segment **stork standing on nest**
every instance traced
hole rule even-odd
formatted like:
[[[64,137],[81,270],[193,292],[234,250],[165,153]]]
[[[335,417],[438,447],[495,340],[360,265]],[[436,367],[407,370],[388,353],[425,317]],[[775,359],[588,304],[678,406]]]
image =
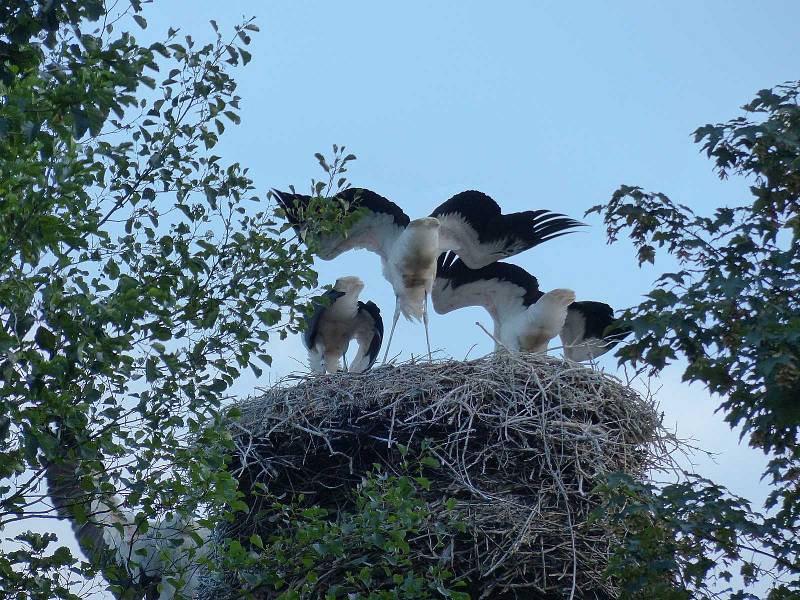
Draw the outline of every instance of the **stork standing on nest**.
[[[435,209],[429,217],[411,220],[398,205],[370,190],[352,188],[337,194],[347,207],[348,213],[363,208],[363,213],[346,233],[324,234],[318,240],[318,256],[324,260],[331,260],[345,251],[358,248],[372,251],[381,257],[383,274],[394,290],[396,302],[391,331],[384,358],[386,360],[400,313],[410,320],[423,320],[429,357],[431,353],[428,320],[427,298],[431,293],[436,273],[436,262],[440,252],[453,251],[471,268],[477,269],[567,233],[581,223],[544,209],[503,215],[499,205],[487,195],[477,191],[465,191],[454,196]],[[291,223],[300,234],[306,226],[305,210],[311,201],[309,196],[271,190]]]
[[[436,312],[443,314],[469,306],[484,307],[493,319],[495,341],[511,351],[540,352],[546,350],[549,340],[560,334],[566,358],[577,361],[589,360],[605,353],[627,334],[626,330],[614,327],[613,309],[607,304],[591,301],[575,302],[575,294],[572,290],[558,289],[545,293],[540,290],[537,278],[517,265],[497,262],[473,271],[452,253],[441,254],[437,262],[437,275],[432,292],[432,302]]]
[[[309,355],[309,366],[314,373],[333,373],[340,369],[340,360],[344,358],[350,343],[354,338],[358,343],[358,350],[349,370],[353,372],[362,372],[371,368],[377,358],[383,338],[383,323],[379,308],[371,301],[365,303],[358,300],[360,292],[364,289],[364,282],[356,276],[341,277],[336,281],[332,289],[325,293],[326,303],[318,303],[314,312],[308,320],[303,339]]]

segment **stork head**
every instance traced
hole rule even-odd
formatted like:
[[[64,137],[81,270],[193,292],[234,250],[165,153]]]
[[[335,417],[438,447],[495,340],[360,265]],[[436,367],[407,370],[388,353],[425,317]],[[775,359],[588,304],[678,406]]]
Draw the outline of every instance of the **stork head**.
[[[439,229],[440,223],[438,219],[434,217],[425,217],[411,221],[408,226],[409,228],[432,229]]]
[[[337,279],[333,287],[334,290],[348,294],[353,294],[357,297],[363,289],[365,284],[361,279],[355,276],[347,276]]]
[[[536,303],[551,304],[566,307],[573,303],[576,298],[575,291],[568,289],[559,288],[546,293]]]

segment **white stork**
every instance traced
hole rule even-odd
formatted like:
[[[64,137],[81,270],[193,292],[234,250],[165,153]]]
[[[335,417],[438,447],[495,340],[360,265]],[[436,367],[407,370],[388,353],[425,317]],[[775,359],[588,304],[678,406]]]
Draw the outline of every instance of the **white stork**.
[[[340,368],[340,358],[344,358],[350,342],[354,339],[358,342],[358,351],[349,368],[350,372],[362,372],[371,368],[377,358],[383,338],[383,323],[379,309],[371,300],[365,303],[357,300],[364,287],[363,281],[357,277],[350,276],[339,278],[331,289],[323,295],[327,299],[327,303],[316,303],[315,311],[308,320],[303,339],[309,355],[309,366],[314,373],[337,372]]]
[[[149,598],[163,600],[175,598],[179,589],[182,597],[193,597],[199,587],[205,568],[202,563],[212,547],[206,543],[212,533],[194,521],[177,516],[149,521],[146,528],[136,520],[136,514],[124,508],[122,499],[118,496],[102,497],[81,487],[77,473],[78,465],[75,459],[66,456],[48,462],[46,476],[51,500],[59,516],[69,520],[81,548],[93,563],[119,567],[109,581],[116,587],[115,598]]]
[[[392,326],[384,360],[387,356],[400,313],[410,320],[423,320],[429,357],[431,353],[428,326],[427,298],[431,292],[436,272],[436,260],[441,252],[451,250],[458,254],[470,268],[480,268],[505,257],[511,256],[566,233],[581,223],[546,210],[528,211],[503,215],[499,205],[487,195],[477,191],[467,191],[457,194],[435,209],[429,217],[411,220],[399,206],[374,192],[360,188],[351,188],[337,194],[351,212],[363,208],[363,213],[345,234],[327,234],[318,239],[318,255],[324,260],[331,260],[345,251],[358,248],[370,250],[381,257],[383,274],[394,290],[396,302]],[[307,224],[305,211],[310,201],[309,196],[272,190],[289,221],[300,234]]]
[[[612,308],[606,304],[591,301],[575,302],[575,294],[571,290],[557,289],[543,294],[535,277],[517,265],[499,262],[474,270],[469,268],[452,253],[441,254],[437,262],[437,275],[432,292],[432,302],[437,313],[444,314],[463,307],[474,306],[484,307],[493,319],[495,340],[511,351],[541,352],[545,350],[550,339],[560,334],[566,358],[577,361],[595,358],[610,350],[628,331],[613,327],[615,321]]]

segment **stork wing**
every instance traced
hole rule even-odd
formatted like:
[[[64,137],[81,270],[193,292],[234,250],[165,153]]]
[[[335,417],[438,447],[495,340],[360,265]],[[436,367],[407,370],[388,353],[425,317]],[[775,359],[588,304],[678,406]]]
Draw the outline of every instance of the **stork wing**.
[[[596,358],[607,352],[631,332],[630,329],[615,326],[616,320],[613,313],[613,309],[608,304],[592,301],[573,302],[568,308],[566,321],[560,335],[566,357],[571,360],[580,361]]]
[[[318,240],[318,255],[324,260],[330,260],[348,250],[359,248],[375,252],[385,259],[394,242],[406,227],[410,220],[400,207],[389,200],[369,190],[360,188],[351,188],[338,193],[337,198],[345,202],[347,212],[351,213],[360,208],[366,209],[363,215],[344,233],[323,234]],[[307,210],[310,200],[310,196],[277,191],[273,189],[272,192],[295,230],[300,234],[308,224]]]
[[[454,196],[435,209],[431,215],[440,220],[440,250],[454,250],[469,267],[475,269],[516,254],[549,240],[571,232],[570,230],[583,224],[559,214],[544,210],[528,211],[503,215],[499,206],[491,197],[478,191],[465,191]]]
[[[437,262],[437,273],[432,290],[432,303],[437,313],[444,314],[468,306],[482,306],[489,312],[493,319],[497,320],[500,313],[507,311],[520,311],[534,303],[542,296],[537,279],[519,266],[506,263],[493,263],[479,269],[471,269],[452,252],[441,254]]]
[[[360,345],[350,368],[351,372],[363,372],[371,368],[377,359],[381,347],[384,330],[382,318],[378,306],[371,301],[364,303],[359,300],[358,305],[357,324],[353,335]]]
[[[303,333],[303,342],[308,350],[312,350],[314,347],[319,328],[320,321],[326,309],[339,298],[346,293],[335,290],[329,290],[319,297],[312,301],[313,312],[305,318],[305,329]],[[327,300],[320,301],[325,297]]]

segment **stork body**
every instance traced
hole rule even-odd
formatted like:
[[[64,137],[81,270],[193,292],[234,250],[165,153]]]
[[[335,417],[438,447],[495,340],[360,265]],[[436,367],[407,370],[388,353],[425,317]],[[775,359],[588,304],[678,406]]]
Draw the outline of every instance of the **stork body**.
[[[80,484],[77,460],[65,456],[48,463],[46,473],[50,497],[60,517],[68,519],[82,549],[93,563],[105,566],[117,565],[117,569],[110,571],[115,575],[108,580],[115,585],[115,596],[119,598],[149,598],[163,600],[174,598],[179,590],[183,597],[193,597],[200,585],[204,571],[203,558],[209,553],[210,545],[205,545],[212,532],[190,519],[177,516],[150,521],[146,530],[137,521],[133,512],[124,508],[122,499],[116,496],[104,497],[99,493],[88,492]]]
[[[378,307],[372,302],[363,303],[358,298],[365,285],[358,277],[344,277],[337,280],[332,290],[326,293],[327,304],[318,304],[307,325],[303,340],[309,354],[309,366],[313,373],[332,373],[341,369],[340,361],[347,352],[350,342],[355,339],[358,344],[358,349],[355,357],[350,366],[350,371],[361,372],[368,370],[375,362],[382,342],[383,332],[383,322]]]
[[[600,356],[612,348],[623,338],[630,333],[630,330],[617,327],[613,327],[615,320],[612,307],[604,303],[592,301],[580,301],[573,304],[569,309],[565,323],[560,335],[566,357],[575,361],[582,361],[591,360]]]
[[[382,261],[382,269],[384,276],[392,285],[396,299],[396,303],[391,330],[384,357],[386,361],[397,322],[401,313],[410,321],[423,321],[425,330],[428,353],[431,356],[427,307],[427,299],[431,292],[436,272],[436,263],[440,243],[439,238],[440,222],[435,218],[428,217],[410,221],[409,225],[403,230],[391,248],[388,258]]]
[[[571,290],[559,289],[544,293],[540,290],[537,279],[519,266],[498,262],[479,269],[470,269],[451,253],[441,255],[437,262],[437,276],[432,292],[433,307],[437,312],[443,314],[468,306],[479,306],[485,308],[492,318],[494,325],[494,337],[499,344],[511,351],[540,352],[546,350],[549,340],[557,336],[561,336],[565,357],[578,361],[594,358],[606,352],[624,336],[626,332],[612,327],[614,323],[613,311],[610,306],[597,302],[575,302],[575,294]]]
[[[495,337],[505,348],[511,351],[542,352],[546,350],[550,340],[558,335],[562,329],[567,316],[567,308],[575,299],[575,294],[572,290],[564,289],[557,289],[544,294],[533,304],[529,306],[520,305],[514,307],[506,312],[498,312],[496,318],[493,317],[495,324]]]
[[[454,196],[434,210],[429,217],[411,220],[399,206],[368,189],[352,188],[340,193],[338,197],[352,211],[363,208],[363,213],[345,234],[322,234],[316,239],[319,257],[329,261],[347,250],[359,248],[370,250],[381,257],[384,277],[392,285],[396,300],[392,326],[385,356],[387,358],[398,318],[402,313],[408,320],[424,321],[429,357],[431,352],[428,323],[427,300],[432,290],[436,274],[436,260],[440,253],[447,250],[455,251],[471,268],[479,268],[569,232],[581,223],[546,210],[530,211],[503,215],[498,204],[487,195],[476,191],[463,192]],[[305,214],[311,197],[272,190],[290,222],[299,233],[307,230],[308,220]]]

